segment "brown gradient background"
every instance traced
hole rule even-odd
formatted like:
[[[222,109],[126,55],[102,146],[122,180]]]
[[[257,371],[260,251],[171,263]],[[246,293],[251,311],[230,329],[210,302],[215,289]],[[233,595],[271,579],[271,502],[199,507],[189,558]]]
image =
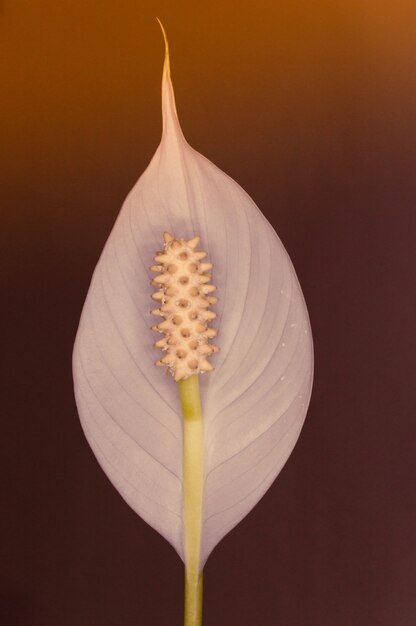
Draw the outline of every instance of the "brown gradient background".
[[[164,45],[154,16],[161,17],[169,34],[178,111],[188,141],[244,187],[272,223],[293,259],[306,297],[315,340],[316,374],[311,406],[299,443],[282,474],[255,510],[217,546],[205,569],[205,626],[412,626],[416,625],[415,378],[416,8],[414,1],[367,0],[162,2],[69,0],[12,0],[0,2],[2,282],[2,473],[3,491],[0,626],[176,626],[182,621],[182,565],[171,547],[129,509],[104,476],[83,438],[72,393],[71,352],[79,318],[93,268],[126,194],[149,162],[161,136],[160,87]]]

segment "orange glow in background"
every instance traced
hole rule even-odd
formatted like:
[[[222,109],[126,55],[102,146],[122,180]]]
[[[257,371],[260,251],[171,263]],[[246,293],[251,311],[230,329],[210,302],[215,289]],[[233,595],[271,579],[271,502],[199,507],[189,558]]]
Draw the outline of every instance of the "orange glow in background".
[[[353,166],[350,177],[359,176],[360,160],[378,153],[377,159],[390,158],[393,152],[407,148],[414,107],[416,77],[414,28],[416,21],[415,2],[360,1],[258,2],[191,3],[187,2],[105,2],[4,1],[0,13],[2,95],[1,100],[2,148],[1,170],[12,180],[38,185],[71,177],[78,185],[80,176],[109,180],[131,169],[132,180],[145,166],[159,141],[161,122],[159,93],[164,44],[154,15],[163,20],[170,40],[174,81],[179,112],[184,131],[190,143],[254,189],[259,173],[254,163],[260,161],[265,182],[273,175],[277,189],[296,170],[297,186],[319,175],[320,168],[333,167],[343,145],[347,167]],[[354,163],[347,162],[355,150]]]

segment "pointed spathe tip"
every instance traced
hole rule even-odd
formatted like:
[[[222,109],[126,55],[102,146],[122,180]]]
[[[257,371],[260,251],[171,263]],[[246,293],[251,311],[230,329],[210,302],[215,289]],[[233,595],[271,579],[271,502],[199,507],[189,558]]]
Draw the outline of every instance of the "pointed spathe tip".
[[[156,16],[156,18],[159,24],[162,31],[163,36],[165,45],[165,66],[168,73],[169,75],[170,73],[170,63],[169,50],[169,46],[167,37],[165,29],[160,19]]]
[[[169,45],[165,29],[160,19],[156,17],[162,32],[165,44],[165,55],[162,80],[162,106],[163,132],[162,141],[169,132],[169,128],[173,130],[173,134],[177,137],[183,137],[179,123],[176,109],[174,93],[171,78]]]

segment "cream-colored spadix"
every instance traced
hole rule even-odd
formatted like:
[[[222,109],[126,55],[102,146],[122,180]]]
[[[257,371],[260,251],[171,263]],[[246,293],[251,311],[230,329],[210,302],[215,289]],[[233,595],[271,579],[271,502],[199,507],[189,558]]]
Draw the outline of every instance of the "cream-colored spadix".
[[[165,231],[188,243],[198,234],[209,263],[214,264],[217,303],[212,301],[220,351],[209,358],[215,370],[200,378],[202,408],[204,423],[204,493],[203,497],[201,567],[218,541],[250,511],[277,476],[296,443],[308,406],[312,381],[312,340],[307,312],[295,271],[276,233],[241,187],[186,143],[178,122],[167,54],[162,81],[163,111],[163,137],[153,159],[128,196],[97,264],[82,314],[73,355],[76,398],[84,432],[102,468],[130,506],[172,544],[183,559],[182,418],[176,382],[154,363],[158,355],[153,343],[159,339],[151,329],[156,320],[151,311],[154,273],[150,270]]]
[[[174,237],[169,233],[164,233],[164,250],[157,253],[154,260],[159,264],[150,268],[158,274],[151,283],[158,289],[152,296],[160,306],[152,311],[153,315],[164,318],[162,322],[153,326],[152,330],[164,334],[164,338],[156,342],[155,346],[166,352],[165,356],[155,363],[159,366],[166,367],[176,381],[185,380],[192,375],[214,370],[207,357],[218,351],[218,347],[209,341],[217,334],[215,329],[208,327],[209,322],[216,318],[216,314],[208,308],[217,301],[217,297],[206,295],[215,290],[215,286],[209,283],[212,277],[206,272],[212,268],[212,263],[201,262],[207,253],[196,249],[200,239],[197,235],[188,241]]]

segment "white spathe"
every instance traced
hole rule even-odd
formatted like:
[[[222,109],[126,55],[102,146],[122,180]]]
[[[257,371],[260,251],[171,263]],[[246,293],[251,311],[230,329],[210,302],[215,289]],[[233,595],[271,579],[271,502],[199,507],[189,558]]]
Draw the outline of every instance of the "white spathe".
[[[159,336],[150,330],[154,322],[150,267],[165,230],[182,239],[200,235],[202,246],[214,264],[218,337],[216,342],[222,350],[210,359],[216,370],[201,377],[201,397],[205,429],[205,476],[201,568],[218,541],[252,509],[279,473],[295,445],[306,414],[312,386],[313,354],[311,331],[305,303],[293,266],[276,233],[244,190],[228,176],[188,145],[182,134],[176,112],[167,53],[162,83],[163,137],[153,159],[128,196],[97,264],[81,317],[73,357],[76,400],[84,432],[103,470],[130,506],[173,545],[183,559],[182,474],[182,420],[177,383],[153,364],[161,353],[152,346]]]

